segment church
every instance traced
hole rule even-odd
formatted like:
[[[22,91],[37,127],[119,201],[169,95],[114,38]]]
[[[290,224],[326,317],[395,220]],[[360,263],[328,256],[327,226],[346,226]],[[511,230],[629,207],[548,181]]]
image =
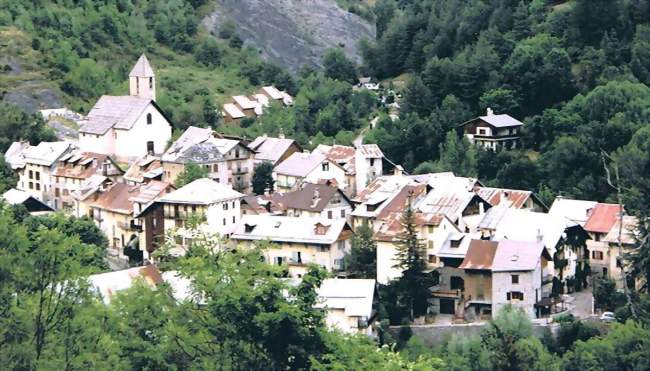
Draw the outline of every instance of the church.
[[[128,76],[130,88],[129,95],[123,96],[112,96],[104,95],[99,99],[87,115],[87,122],[79,129],[79,146],[82,151],[113,155],[119,161],[127,162],[143,156],[147,154],[158,155],[163,153],[167,144],[171,137],[171,125],[167,117],[156,103],[156,84],[154,71],[145,55],[142,54]]]

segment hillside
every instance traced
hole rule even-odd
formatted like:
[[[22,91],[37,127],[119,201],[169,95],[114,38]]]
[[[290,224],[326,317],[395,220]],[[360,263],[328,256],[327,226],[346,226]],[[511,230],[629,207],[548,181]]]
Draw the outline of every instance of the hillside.
[[[350,59],[360,62],[361,58],[358,43],[362,38],[374,39],[374,25],[356,15],[341,9],[334,0],[293,1],[289,0],[220,0],[211,14],[203,19],[203,24],[216,35],[226,20],[231,20],[235,23],[237,31],[247,43],[259,49],[264,58],[292,71],[297,71],[304,65],[315,67],[320,66],[323,53],[328,48],[342,46]]]

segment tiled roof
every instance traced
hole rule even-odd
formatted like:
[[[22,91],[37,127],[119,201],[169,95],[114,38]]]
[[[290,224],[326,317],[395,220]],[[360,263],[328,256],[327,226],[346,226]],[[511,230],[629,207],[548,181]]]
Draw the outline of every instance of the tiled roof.
[[[353,201],[359,203],[363,203],[371,205],[375,205],[386,200],[397,193],[405,186],[409,184],[414,184],[416,181],[406,176],[398,175],[387,175],[378,177],[368,184],[363,190],[359,191]]]
[[[502,202],[506,201],[507,204],[514,208],[522,208],[526,202],[532,195],[531,191],[486,187],[477,187],[476,190],[477,194],[487,201],[493,206],[499,205]]]
[[[87,115],[88,121],[78,130],[83,133],[97,134],[102,135],[112,128],[129,130],[131,128],[149,104],[151,104],[152,100],[134,96],[113,96],[103,95]]]
[[[146,54],[142,54],[130,72],[128,77],[154,77],[155,75],[154,71],[145,55]]]
[[[131,200],[131,192],[134,187],[123,183],[113,183],[107,190],[99,192],[96,197],[89,202],[89,206],[122,214],[129,214],[133,213],[133,203]]]
[[[346,221],[342,219],[329,219],[305,217],[298,218],[294,217],[266,215],[243,215],[234,232],[230,238],[234,240],[267,240],[271,242],[293,242],[330,245],[338,240],[344,230],[349,228]],[[325,234],[320,234],[316,233],[317,225],[325,226]]]
[[[617,221],[620,212],[624,212],[619,204],[598,203],[590,212],[587,220],[584,226],[584,229],[589,232],[602,233],[608,233]]]
[[[404,227],[402,223],[403,213],[402,211],[396,211],[385,214],[383,218],[378,219],[378,226],[373,238],[378,241],[393,242],[404,233]],[[427,225],[437,226],[441,224],[445,216],[438,214],[429,214],[415,213],[415,223],[419,226]]]
[[[363,144],[356,148],[364,157],[369,158],[382,158],[384,157],[383,153],[379,147],[375,144]]]
[[[157,177],[163,173],[158,174],[162,169],[162,165],[160,160],[156,157],[149,155],[145,155],[145,156],[133,162],[129,168],[123,176],[127,180],[140,183],[148,179],[152,179]]]
[[[302,210],[314,212],[322,212],[329,202],[338,194],[343,200],[347,200],[347,196],[341,191],[337,187],[333,187],[325,184],[320,184],[304,183],[301,189],[286,193],[274,198],[286,208]]]
[[[84,152],[82,153],[76,153],[66,158],[64,157],[60,159],[54,174],[54,176],[78,179],[84,180],[97,173],[102,172],[102,166],[107,161],[112,162],[108,155],[89,152]],[[102,174],[105,175],[121,175],[121,171],[119,167],[115,166],[112,174]]]
[[[491,270],[493,261],[497,248],[498,242],[494,241],[472,239],[470,243],[464,259],[459,268],[462,269]]]

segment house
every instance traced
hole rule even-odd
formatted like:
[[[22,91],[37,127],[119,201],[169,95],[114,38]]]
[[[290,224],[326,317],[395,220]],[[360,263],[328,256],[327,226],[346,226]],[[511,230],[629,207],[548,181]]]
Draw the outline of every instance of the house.
[[[102,230],[109,240],[109,253],[123,259],[129,258],[138,261],[142,259],[139,252],[141,243],[143,239],[143,222],[135,216],[148,206],[157,198],[171,190],[171,186],[167,183],[155,181],[139,185],[129,185],[125,183],[114,183],[109,181],[104,177],[96,176],[85,183],[81,190],[73,192],[76,199],[76,216],[88,216],[94,220],[98,227]],[[98,177],[105,181],[94,182]]]
[[[303,183],[300,189],[282,194],[278,194],[273,197],[274,201],[282,205],[287,216],[302,217],[319,217],[325,219],[343,219],[347,220],[350,216],[352,209],[352,204],[346,194],[337,187],[326,184]]]
[[[499,242],[476,239],[472,239],[468,245],[465,255],[461,263],[458,267],[459,273],[463,272],[462,285],[457,285],[453,288],[462,287],[462,295],[456,295],[457,299],[462,297],[462,302],[459,311],[463,312],[465,318],[469,320],[476,319],[482,320],[491,318],[492,314],[492,293],[493,289],[492,282],[492,266]],[[438,298],[438,307],[441,309],[440,313],[456,314],[457,302],[450,303],[451,298]],[[445,287],[443,288],[451,291],[451,287]]]
[[[279,90],[273,86],[266,86],[259,89],[259,91],[249,96],[242,95],[232,96],[229,101],[223,105],[223,109],[221,113],[226,123],[238,122],[242,119],[247,117],[251,118],[255,118],[262,115],[265,108],[270,106],[273,102],[277,102],[280,106],[285,107],[293,105],[293,99],[288,93]]]
[[[148,154],[162,154],[171,136],[171,125],[169,120],[155,101],[156,97],[155,74],[144,53],[138,60],[129,75],[130,94],[126,96],[112,96],[104,95],[99,99],[87,115],[87,122],[79,128],[79,146],[82,151],[113,155],[120,161],[130,161]]]
[[[198,228],[205,233],[226,236],[230,235],[234,230],[241,217],[240,203],[244,195],[234,190],[229,186],[204,177],[194,181],[178,189],[163,195],[136,214],[138,219],[144,220],[145,241],[141,246],[146,259],[158,247],[168,233],[174,233],[180,248],[188,247],[196,233],[196,227],[193,223],[198,223]]]
[[[209,173],[208,177],[220,183],[232,186],[235,190],[246,193],[250,191],[254,157],[255,152],[248,147],[243,141],[234,139],[227,139],[207,128],[201,128],[190,126],[170,147],[162,156],[163,174],[163,179],[170,183],[174,183],[179,175],[185,170],[185,166],[189,163],[194,163],[207,169]]]
[[[349,194],[356,195],[358,191],[362,190],[373,180],[379,176],[383,175],[383,162],[384,156],[379,147],[375,144],[359,144],[354,147],[338,145],[329,146],[320,144],[314,151],[324,154],[327,158],[343,167],[348,176],[347,184],[350,184]]]
[[[258,92],[256,96],[261,95],[267,96],[270,101],[276,101],[286,107],[293,105],[293,97],[286,92],[280,90],[273,86],[264,86]]]
[[[463,129],[465,135],[471,143],[495,150],[500,147],[503,148],[517,148],[520,138],[520,130],[523,125],[523,123],[506,114],[494,114],[492,110],[488,107],[487,114],[468,121],[460,125]]]
[[[537,212],[544,212],[548,211],[548,207],[531,191],[488,187],[478,186],[475,191],[481,198],[489,202],[491,206],[496,206],[505,204],[512,208],[529,210]]]
[[[295,140],[286,138],[282,135],[276,138],[264,135],[259,137],[258,137],[247,146],[254,151],[255,151],[254,160],[255,165],[265,162],[269,162],[275,166],[286,159],[294,153],[303,151],[300,145]]]
[[[329,271],[340,271],[344,269],[344,254],[350,250],[350,240],[352,236],[352,231],[345,219],[326,219],[320,218],[279,216],[269,215],[244,215],[231,236],[231,240],[241,244],[254,244],[263,241],[271,242],[273,246],[267,249],[265,253],[267,262],[278,265],[287,265],[290,277],[301,277],[307,272],[309,263],[318,264]]]
[[[134,161],[127,170],[123,176],[124,181],[129,184],[134,185],[148,182],[154,180],[162,181],[163,171],[162,163],[158,157],[146,155]]]
[[[54,175],[58,160],[73,151],[74,147],[69,142],[42,142],[35,146],[31,146],[29,143],[21,142],[13,142],[5,154],[6,161],[17,174],[18,178],[16,189],[26,192],[30,195],[51,207],[56,209],[53,187],[54,185]]]
[[[2,198],[7,204],[12,205],[23,205],[26,209],[31,215],[39,215],[51,213],[55,210],[43,202],[32,196],[26,192],[13,188],[9,190],[2,194]]]
[[[282,192],[287,192],[293,190],[298,189],[303,182],[317,183],[322,180],[329,180],[334,179],[341,189],[346,191],[347,186],[345,170],[339,165],[330,160],[323,154],[316,152],[309,153],[297,152],[292,154],[285,160],[278,164],[275,168],[273,173],[276,184],[277,191]]]
[[[72,194],[81,189],[83,183],[93,175],[100,175],[106,177],[115,183],[124,173],[116,162],[109,155],[90,152],[75,151],[65,155],[58,160],[55,171],[53,175],[53,197],[55,209],[61,209],[72,214],[75,208],[75,200]]]
[[[322,308],[326,312],[325,320],[326,324],[329,328],[338,330],[345,333],[352,334],[363,334],[368,336],[372,335],[372,330],[371,323],[374,317],[373,308],[375,289],[375,280],[371,279],[343,279],[329,278],[323,280],[320,287],[316,290],[318,297],[316,308]]]
[[[281,194],[276,193],[272,195],[248,195],[242,198],[241,203],[241,209],[242,215],[262,215],[266,214],[279,215],[284,215],[286,211],[285,207],[277,199]]]
[[[623,288],[624,284],[623,280],[624,274],[622,256],[625,252],[634,247],[636,230],[638,223],[637,218],[625,214],[624,208],[618,204],[597,203],[589,212],[584,228],[589,234],[591,238],[587,244],[589,252],[589,261],[591,268],[591,273],[596,276],[612,278],[616,283],[618,288]]]
[[[493,207],[485,215],[478,227],[482,237],[497,241],[506,239],[527,242],[541,242],[553,259],[549,264],[555,271],[554,275],[563,283],[569,278],[580,278],[584,280],[583,275],[586,271],[586,266],[589,262],[588,258],[587,241],[590,237],[584,229],[579,224],[561,216],[504,207]],[[550,284],[554,277],[550,275],[544,279],[544,284]]]
[[[360,225],[364,224],[368,225],[374,230],[376,230],[377,217],[382,211],[385,206],[402,191],[402,189],[408,185],[415,185],[419,183],[410,177],[401,175],[387,175],[378,177],[362,190],[352,200],[355,205],[352,215],[352,225],[355,229]]]
[[[147,265],[143,266],[116,271],[96,274],[88,276],[88,281],[92,290],[100,297],[105,304],[109,304],[119,292],[130,288],[138,281],[149,287],[154,288],[158,285],[163,282],[163,277],[158,269],[153,265]]]

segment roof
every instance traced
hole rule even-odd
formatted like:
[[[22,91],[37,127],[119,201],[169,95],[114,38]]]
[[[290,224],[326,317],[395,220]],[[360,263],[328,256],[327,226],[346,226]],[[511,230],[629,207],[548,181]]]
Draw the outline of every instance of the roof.
[[[247,109],[254,109],[260,104],[251,100],[247,97],[242,95],[237,95],[239,96],[232,96],[232,98],[237,105],[242,109],[246,110]]]
[[[30,147],[30,145],[28,142],[24,142],[18,141],[20,142],[13,142],[9,147],[5,153],[4,156],[5,161],[10,165],[12,169],[16,169],[21,168],[25,166],[25,162],[21,152]]]
[[[617,219],[614,225],[609,232],[603,239],[603,241],[616,244],[619,240],[619,230],[621,234],[621,243],[629,245],[635,243],[637,233],[636,229],[638,226],[638,220],[635,216],[624,215],[623,218],[622,228],[620,228],[621,224],[619,219]]]
[[[133,162],[123,176],[124,179],[131,181],[140,183],[146,180],[155,178],[162,175],[162,164],[159,158],[150,155],[146,155]]]
[[[322,184],[304,183],[301,189],[285,193],[275,197],[276,201],[281,203],[286,208],[302,210],[314,212],[322,212],[334,197],[338,194],[341,198],[349,203],[350,202],[346,195],[337,187],[333,187],[326,184]]]
[[[444,177],[430,178],[427,184],[432,188],[427,195],[416,206],[418,210],[427,213],[435,213],[447,215],[453,221],[457,220],[472,201],[476,199],[481,200],[483,199],[474,192],[475,179],[459,177]]]
[[[296,142],[292,139],[279,138],[260,136],[248,145],[248,147],[257,152],[254,159],[268,161],[276,164],[285,153],[289,150],[292,145],[298,146]]]
[[[560,197],[557,197],[554,201],[548,213],[554,215],[563,216],[584,226],[588,218],[590,210],[596,206],[597,202],[593,201],[578,200],[568,199]]]
[[[498,242],[492,241],[472,239],[469,245],[464,259],[459,268],[462,269],[491,270],[493,261],[497,248]]]
[[[46,166],[51,166],[73,146],[70,143],[62,141],[57,142],[41,142],[35,146],[14,146],[10,160],[14,163],[11,164],[23,164],[28,163]],[[22,150],[18,153],[14,153],[18,148]]]
[[[457,230],[450,232],[445,240],[436,253],[436,255],[442,258],[449,258],[464,259],[468,250],[470,244],[473,240],[471,235],[466,233],[462,233]]]
[[[54,211],[51,207],[38,199],[28,194],[27,192],[13,188],[5,192],[2,196],[5,202],[11,205],[15,205],[22,204],[26,206],[29,211]]]
[[[56,168],[54,176],[78,179],[84,180],[97,173],[103,172],[102,171],[103,164],[107,162],[112,163],[112,159],[108,155],[90,152],[79,152],[77,153],[69,154],[59,159],[59,163]],[[116,165],[114,165],[111,174],[106,173],[102,175],[121,175],[122,173],[121,169]]]
[[[357,195],[353,200],[354,202],[375,205],[388,199],[396,194],[405,186],[409,184],[415,184],[414,180],[406,176],[400,175],[388,175],[382,176],[376,178],[366,186],[363,190],[359,191]]]
[[[393,242],[395,241],[404,234],[404,227],[402,223],[403,212],[399,211],[396,211],[385,214],[381,219],[378,219],[378,225],[373,237],[376,241]],[[415,223],[419,226],[428,225],[437,226],[441,224],[445,216],[438,214],[429,214],[415,213]],[[456,226],[449,220],[449,224],[456,228]]]
[[[212,180],[207,178],[202,178],[194,181],[160,198],[158,201],[165,203],[181,203],[205,205],[209,205],[218,202],[242,198],[244,195],[234,190],[229,186]]]
[[[183,133],[170,147],[161,157],[163,162],[174,162],[179,163],[194,162],[199,163],[214,162],[223,160],[223,154],[222,149],[231,146],[230,142],[225,143],[219,142],[210,128],[201,128],[190,126]],[[231,141],[236,145],[239,141]]]
[[[382,158],[384,157],[383,153],[377,144],[363,144],[357,147],[357,149],[361,155],[367,158]]]
[[[154,71],[149,62],[145,54],[142,54],[139,58],[129,74],[129,77],[154,77],[155,75]]]
[[[269,196],[265,195],[248,195],[242,198],[241,202],[242,208],[246,205],[248,205],[248,208],[258,214],[278,213],[282,213],[285,209],[284,205],[279,203],[276,199],[279,198],[277,195],[283,196],[277,193],[273,193],[275,194]],[[269,209],[266,208],[268,204]]]
[[[147,183],[140,185],[135,186],[131,193],[130,201],[140,203],[146,205],[154,201],[155,199],[164,194],[173,187],[169,183],[160,181],[153,180]]]
[[[88,121],[79,129],[80,132],[85,133],[104,135],[110,128],[123,129],[127,130],[131,128],[149,104],[153,103],[152,99],[143,98],[136,96],[113,96],[103,95],[97,102],[90,111],[87,116]],[[154,104],[159,111],[158,107]]]
[[[588,215],[588,218],[584,226],[584,229],[589,232],[602,233],[608,233],[614,225],[619,217],[619,213],[624,211],[621,205],[617,204],[597,203],[591,210]]]
[[[131,196],[134,186],[130,186],[124,183],[114,183],[105,190],[98,193],[96,197],[88,202],[90,207],[98,208],[121,214],[129,214],[133,213],[133,203],[131,200]]]
[[[507,239],[520,241],[537,242],[540,237],[549,251],[555,252],[555,248],[565,232],[569,227],[579,226],[578,224],[564,217],[526,210],[508,208],[503,214],[501,218],[493,223],[496,227],[493,240],[498,240]],[[488,219],[492,208],[485,214]],[[481,228],[483,221],[478,227]]]
[[[245,115],[235,104],[231,103],[227,103],[223,105],[223,109],[226,114],[234,119],[237,119],[245,117]]]
[[[145,265],[147,266],[131,268],[123,270],[97,274],[91,275],[87,278],[90,284],[102,298],[105,304],[109,304],[113,297],[120,291],[125,290],[133,286],[134,282],[139,279],[142,279],[144,283],[151,287],[154,287],[163,281],[161,274],[155,266],[151,265]]]
[[[272,99],[277,100],[283,99],[285,97],[284,96],[278,89],[273,86],[265,86],[261,88],[262,91]]]
[[[540,258],[545,252],[544,245],[540,242],[528,242],[512,240],[500,240],[492,263],[492,272],[509,271],[529,271],[534,270],[539,262]]]
[[[518,209],[524,207],[526,202],[534,194],[530,191],[500,188],[482,187],[476,187],[476,193],[482,198],[487,201],[493,206],[499,205],[500,203],[504,202],[511,207]]]
[[[318,166],[328,160],[323,154],[316,152],[307,153],[301,152],[295,152],[285,160],[278,165],[277,166],[274,171],[279,174],[300,177],[305,177],[310,173]]]
[[[75,199],[84,200],[98,190],[103,183],[109,181],[107,177],[97,174],[93,174],[82,183],[80,189],[72,192]]]
[[[241,220],[236,226],[231,238],[235,240],[268,240],[272,242],[297,242],[311,244],[324,244],[329,245],[337,241],[343,231],[350,228],[344,219],[330,219],[307,217],[300,217],[276,216],[275,215],[243,215]],[[326,229],[324,234],[317,234],[316,229],[317,225],[322,225]]]
[[[320,301],[314,306],[318,308],[340,309],[344,310],[345,316],[365,317],[370,318],[372,314],[372,307],[375,289],[375,279],[324,279],[317,291]]]
[[[523,123],[507,114],[487,114],[489,115],[479,117],[468,121],[462,124],[461,127],[469,123],[477,120],[481,120],[485,122],[491,126],[497,128],[501,128],[522,126]]]

